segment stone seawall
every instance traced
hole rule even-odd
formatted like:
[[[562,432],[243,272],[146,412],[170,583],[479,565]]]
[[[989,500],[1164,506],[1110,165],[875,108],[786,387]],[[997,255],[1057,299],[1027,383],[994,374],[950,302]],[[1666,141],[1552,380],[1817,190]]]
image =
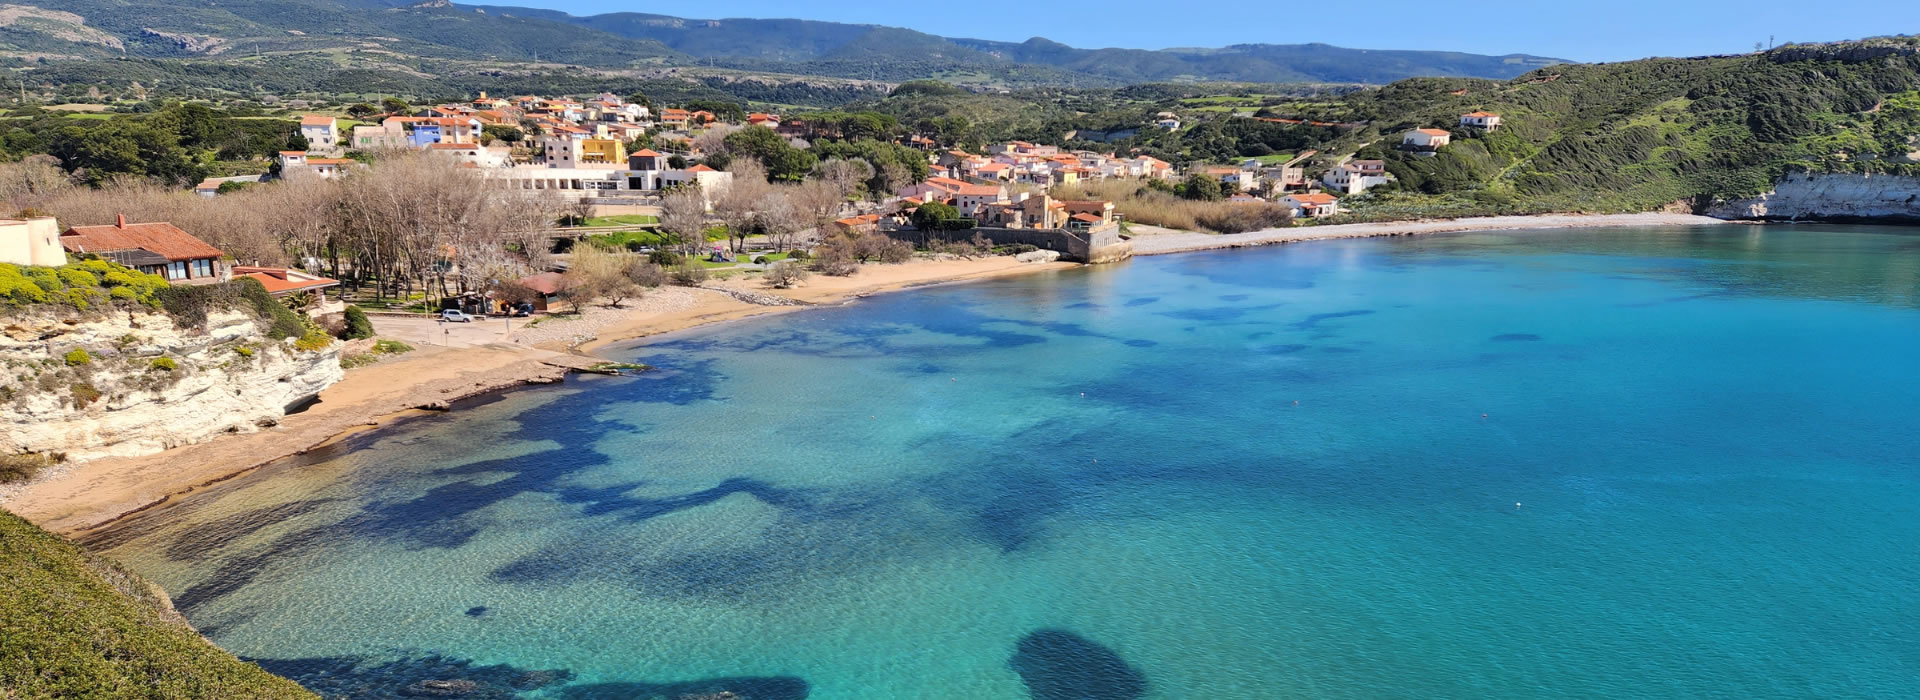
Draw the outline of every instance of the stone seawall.
[[[984,227],[952,232],[925,232],[912,229],[885,231],[886,236],[920,245],[936,240],[967,240],[978,234],[998,245],[1031,245],[1041,249],[1058,252],[1063,260],[1093,264],[1116,262],[1132,256],[1132,245],[1120,237],[1117,225],[1090,232],[1055,229],[1040,229]]]
[[[1920,221],[1920,177],[1878,174],[1817,174],[1798,173],[1789,175],[1777,182],[1773,191],[1763,195],[1712,205],[1704,214],[1723,219],[1801,220]]]

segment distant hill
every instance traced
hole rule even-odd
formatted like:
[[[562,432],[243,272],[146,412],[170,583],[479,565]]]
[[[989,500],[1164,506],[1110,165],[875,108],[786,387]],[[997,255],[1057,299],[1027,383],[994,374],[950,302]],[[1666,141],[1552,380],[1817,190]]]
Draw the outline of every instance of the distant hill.
[[[0,56],[30,63],[126,57],[266,62],[293,53],[329,53],[343,68],[419,59],[566,64],[608,69],[690,66],[897,82],[931,77],[990,87],[1053,86],[1097,87],[1156,81],[1213,81],[1381,84],[1413,76],[1507,78],[1562,60],[1533,56],[1488,56],[1447,52],[1358,50],[1323,45],[1240,45],[1210,49],[1082,49],[1039,38],[1018,43],[946,38],[902,28],[793,19],[689,19],[657,14],[623,12],[580,17],[552,10],[492,5],[457,5],[446,0],[17,0],[0,6]]]

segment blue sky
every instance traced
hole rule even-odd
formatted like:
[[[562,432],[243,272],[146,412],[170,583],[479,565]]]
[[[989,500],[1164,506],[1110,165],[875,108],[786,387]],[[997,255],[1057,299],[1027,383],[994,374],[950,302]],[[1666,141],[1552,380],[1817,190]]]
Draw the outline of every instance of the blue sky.
[[[1896,9],[1897,0],[1825,0],[1815,3],[1780,0],[1617,0],[1597,3],[1589,0],[1462,2],[1455,0],[1376,0],[1360,3],[1233,2],[1177,0],[1110,0],[1066,2],[913,2],[858,0],[831,2],[756,0],[670,4],[627,0],[487,0],[494,3],[559,9],[578,15],[620,11],[647,12],[705,19],[732,17],[784,17],[901,26],[945,36],[1017,41],[1037,35],[1079,47],[1164,48],[1178,46],[1217,46],[1236,43],[1326,43],[1357,48],[1450,50],[1492,54],[1525,53],[1584,61],[1625,60],[1655,55],[1681,56],[1748,51],[1772,34],[1780,41],[1825,41],[1887,34],[1920,33],[1920,15]]]

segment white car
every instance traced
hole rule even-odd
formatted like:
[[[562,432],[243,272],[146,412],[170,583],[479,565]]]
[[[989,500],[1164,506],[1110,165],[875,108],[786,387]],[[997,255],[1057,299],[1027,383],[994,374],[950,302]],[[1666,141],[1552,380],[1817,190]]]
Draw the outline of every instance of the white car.
[[[458,310],[450,309],[441,311],[440,320],[446,322],[472,322],[475,317],[464,313]]]

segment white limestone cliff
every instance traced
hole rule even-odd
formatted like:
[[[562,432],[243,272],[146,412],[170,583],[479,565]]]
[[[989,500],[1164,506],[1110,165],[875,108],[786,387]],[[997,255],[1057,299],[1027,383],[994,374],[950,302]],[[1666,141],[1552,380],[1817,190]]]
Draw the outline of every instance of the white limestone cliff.
[[[1775,190],[1760,196],[1717,204],[1708,209],[1706,215],[1726,219],[1767,219],[1784,220],[1855,219],[1920,220],[1920,177],[1879,174],[1816,174],[1796,173],[1787,176],[1775,184]]]
[[[275,425],[283,415],[342,377],[338,342],[322,350],[298,350],[291,339],[276,342],[265,337],[256,318],[240,311],[209,312],[205,328],[183,329],[167,313],[125,310],[78,318],[19,313],[0,320],[0,355],[6,376],[0,379],[0,454],[62,453],[70,460],[149,454],[171,447],[205,441],[223,433],[248,432]],[[77,349],[85,352],[85,360],[67,357]]]

